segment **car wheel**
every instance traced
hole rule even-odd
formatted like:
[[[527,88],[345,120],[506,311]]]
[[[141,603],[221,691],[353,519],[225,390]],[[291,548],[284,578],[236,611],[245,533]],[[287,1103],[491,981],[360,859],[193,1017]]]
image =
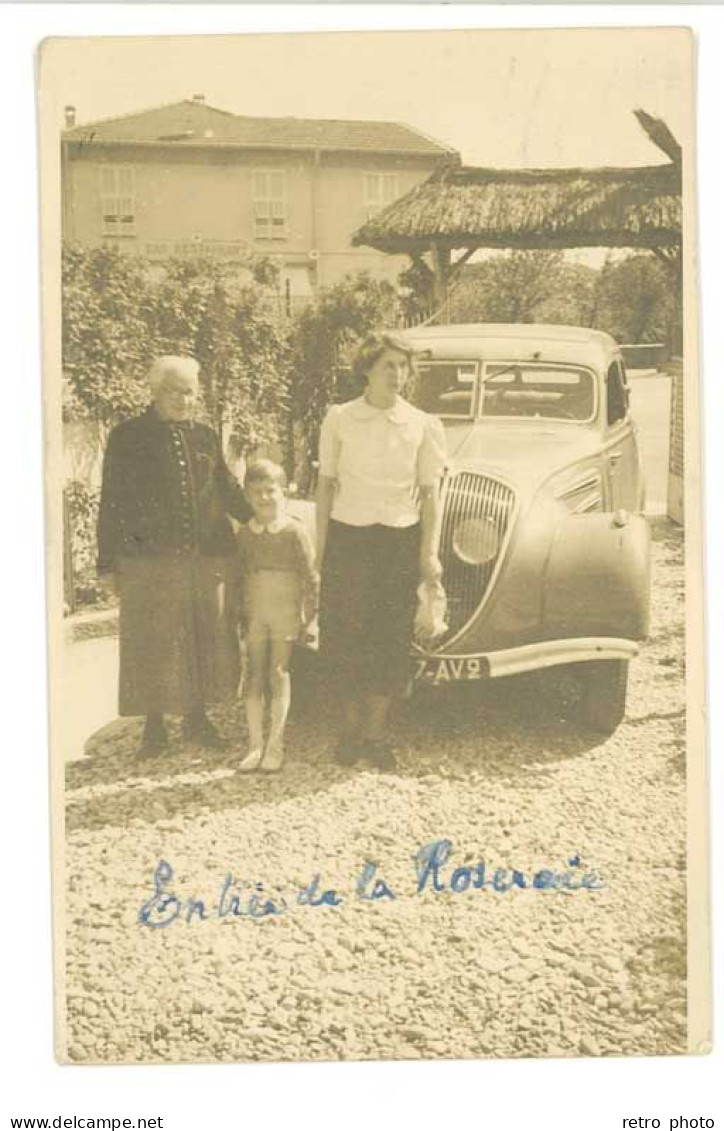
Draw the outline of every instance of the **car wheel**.
[[[583,720],[587,726],[596,731],[611,735],[623,719],[625,713],[629,663],[625,660],[591,661],[580,666],[582,670],[580,674],[583,684],[583,694],[581,702],[581,712]]]

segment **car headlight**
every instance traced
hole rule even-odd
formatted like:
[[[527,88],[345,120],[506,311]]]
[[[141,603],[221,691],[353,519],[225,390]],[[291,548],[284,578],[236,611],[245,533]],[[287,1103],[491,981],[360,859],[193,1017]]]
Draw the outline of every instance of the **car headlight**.
[[[485,518],[463,520],[455,528],[452,540],[452,548],[457,557],[465,564],[472,566],[483,566],[496,558],[500,548],[500,534],[497,526],[492,520]]]

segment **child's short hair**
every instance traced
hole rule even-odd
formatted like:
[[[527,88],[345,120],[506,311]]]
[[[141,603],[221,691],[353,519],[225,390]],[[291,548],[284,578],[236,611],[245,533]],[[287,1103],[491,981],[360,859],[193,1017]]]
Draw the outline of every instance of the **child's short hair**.
[[[280,465],[269,459],[257,459],[247,468],[244,483],[245,486],[250,486],[254,484],[270,480],[282,487],[286,487],[286,475],[284,470]]]

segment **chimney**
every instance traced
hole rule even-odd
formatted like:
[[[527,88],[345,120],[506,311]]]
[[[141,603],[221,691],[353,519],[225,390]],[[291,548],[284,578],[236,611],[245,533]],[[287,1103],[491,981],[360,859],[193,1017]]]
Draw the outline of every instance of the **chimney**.
[[[70,129],[74,128],[76,123],[76,108],[72,105],[66,105],[64,109],[65,121],[65,128]]]
[[[195,93],[192,97],[193,103],[200,105],[205,105],[205,94],[201,93]]]

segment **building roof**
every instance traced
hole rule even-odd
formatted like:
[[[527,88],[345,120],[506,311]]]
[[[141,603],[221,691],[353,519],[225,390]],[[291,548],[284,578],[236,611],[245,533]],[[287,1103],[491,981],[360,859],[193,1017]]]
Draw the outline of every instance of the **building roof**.
[[[433,241],[442,247],[561,248],[592,246],[674,247],[681,239],[681,166],[673,163],[629,168],[513,170],[449,166],[436,173],[366,223],[353,237],[353,244],[371,246],[390,253],[423,252]]]
[[[238,115],[209,106],[199,99],[190,99],[132,114],[79,125],[63,132],[63,140],[80,143],[154,145],[167,143],[178,147],[284,149],[372,152],[436,157],[457,155],[454,149],[409,126],[396,122],[323,119],[256,117]]]

